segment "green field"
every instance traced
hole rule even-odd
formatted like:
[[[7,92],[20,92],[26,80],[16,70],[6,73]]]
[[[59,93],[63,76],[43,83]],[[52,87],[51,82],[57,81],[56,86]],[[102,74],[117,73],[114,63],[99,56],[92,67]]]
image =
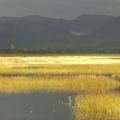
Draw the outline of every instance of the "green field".
[[[22,93],[27,94],[37,92],[35,93],[44,92],[70,92],[75,94],[74,105],[71,106],[71,110],[75,116],[76,120],[120,120],[120,55],[74,55],[76,56],[70,55],[45,55],[21,56],[6,56],[0,56],[0,93],[9,94],[17,94]]]

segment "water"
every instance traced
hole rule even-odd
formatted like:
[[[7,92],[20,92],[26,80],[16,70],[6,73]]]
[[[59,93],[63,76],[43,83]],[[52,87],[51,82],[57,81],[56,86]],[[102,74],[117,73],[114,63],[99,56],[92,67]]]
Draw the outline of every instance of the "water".
[[[74,116],[73,116],[70,108],[69,103],[70,94],[54,93],[34,93],[32,94],[16,94],[10,95],[0,94],[0,119],[3,120],[74,120]]]

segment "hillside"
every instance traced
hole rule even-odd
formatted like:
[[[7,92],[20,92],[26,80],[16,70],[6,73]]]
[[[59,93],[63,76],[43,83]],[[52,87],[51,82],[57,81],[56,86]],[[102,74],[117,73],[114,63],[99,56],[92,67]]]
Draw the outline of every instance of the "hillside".
[[[101,15],[83,15],[78,17],[73,20],[58,19],[41,16],[33,15],[35,16],[14,17],[1,17],[0,20],[0,49],[7,49],[11,48],[22,49],[41,50],[39,49],[46,50],[70,50],[91,49],[115,49],[115,48],[119,49],[120,39],[119,30],[120,32],[120,17],[116,17]]]
[[[98,43],[98,46],[96,47],[107,49],[119,49],[120,47],[120,17],[117,17],[108,22],[103,26],[99,29],[93,34],[90,36],[88,37],[91,39],[96,43]]]
[[[82,15],[78,17],[73,20],[70,21],[68,25],[68,27],[71,31],[75,31],[80,33],[80,32],[84,34],[84,35],[93,33],[94,32],[100,28],[101,28],[101,26],[105,25],[107,22],[115,18],[113,16],[109,16],[105,15],[107,16],[103,15]]]

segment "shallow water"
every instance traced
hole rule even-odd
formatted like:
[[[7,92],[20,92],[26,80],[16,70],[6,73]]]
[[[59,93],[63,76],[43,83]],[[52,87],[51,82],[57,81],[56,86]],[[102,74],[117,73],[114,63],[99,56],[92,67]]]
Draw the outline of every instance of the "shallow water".
[[[69,100],[70,94],[54,93],[35,93],[33,94],[14,94],[12,95],[0,94],[0,120],[74,120],[74,116],[72,115],[71,110],[69,107]]]

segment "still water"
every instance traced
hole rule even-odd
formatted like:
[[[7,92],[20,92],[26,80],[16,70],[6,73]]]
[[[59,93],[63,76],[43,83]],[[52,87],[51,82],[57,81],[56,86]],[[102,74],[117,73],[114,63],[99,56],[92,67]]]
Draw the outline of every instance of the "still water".
[[[69,103],[69,99],[71,95],[70,94],[54,93],[33,93],[31,94],[14,94],[12,95],[0,94],[0,120],[74,120],[74,116],[71,111]]]

